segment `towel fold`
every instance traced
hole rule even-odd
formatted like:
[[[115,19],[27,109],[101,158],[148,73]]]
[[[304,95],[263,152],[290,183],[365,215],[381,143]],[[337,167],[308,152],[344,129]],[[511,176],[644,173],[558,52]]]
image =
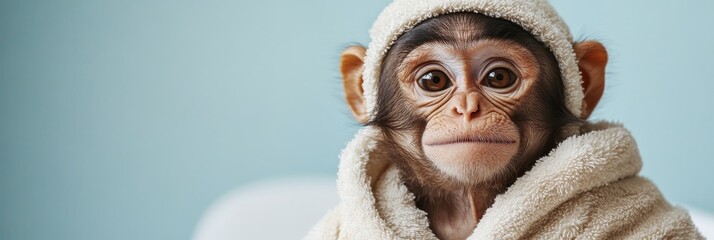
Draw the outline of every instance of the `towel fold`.
[[[487,209],[469,239],[520,239],[524,238],[547,239],[607,239],[616,238],[639,239],[702,239],[685,210],[670,205],[650,181],[637,175],[642,165],[637,146],[629,131],[619,125],[601,122],[589,125],[586,133],[566,139],[546,156],[538,160],[532,169],[522,176],[502,194],[497,196],[492,206]],[[360,131],[342,152],[338,176],[338,190],[341,202],[318,223],[308,234],[307,239],[436,239],[429,226],[426,212],[416,208],[413,194],[408,190],[401,179],[399,170],[386,159],[380,159],[381,154],[371,154],[380,151],[378,143],[380,135],[377,130],[367,127]]]

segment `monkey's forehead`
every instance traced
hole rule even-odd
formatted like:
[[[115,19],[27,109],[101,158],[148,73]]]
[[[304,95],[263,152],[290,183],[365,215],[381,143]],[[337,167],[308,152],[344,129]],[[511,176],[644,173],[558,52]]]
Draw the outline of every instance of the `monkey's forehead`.
[[[566,106],[575,116],[581,116],[582,103],[584,96],[580,75],[573,47],[573,39],[567,26],[547,0],[396,0],[385,8],[374,23],[370,31],[371,42],[368,46],[363,73],[366,106],[372,117],[376,108],[377,90],[380,71],[386,53],[402,34],[408,31],[421,22],[445,14],[463,12],[472,12],[513,22],[532,34],[536,39],[544,44],[553,54],[557,60],[565,88]]]

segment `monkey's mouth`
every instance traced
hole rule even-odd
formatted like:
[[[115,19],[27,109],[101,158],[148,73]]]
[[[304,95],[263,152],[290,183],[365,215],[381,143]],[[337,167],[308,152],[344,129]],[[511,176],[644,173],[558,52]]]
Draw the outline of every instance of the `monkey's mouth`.
[[[517,141],[501,136],[491,136],[475,135],[470,136],[461,136],[454,138],[452,138],[427,142],[426,141],[425,145],[430,146],[445,145],[452,144],[469,143],[492,144],[513,144]]]

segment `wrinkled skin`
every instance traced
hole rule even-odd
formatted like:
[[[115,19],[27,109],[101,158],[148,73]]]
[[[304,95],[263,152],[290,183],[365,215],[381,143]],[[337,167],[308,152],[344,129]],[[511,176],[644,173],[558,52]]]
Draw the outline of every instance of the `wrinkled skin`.
[[[510,118],[521,101],[537,79],[539,69],[534,55],[522,47],[514,43],[487,39],[474,42],[463,47],[438,43],[422,45],[411,52],[400,65],[400,77],[406,97],[413,101],[419,116],[424,117],[426,124],[421,141],[423,150],[426,156],[440,171],[463,182],[476,183],[487,181],[506,168],[509,162],[518,152],[518,147],[521,143],[518,128]],[[424,74],[430,71],[437,71],[449,79],[438,79],[451,82],[451,86],[439,91],[428,91],[416,84]],[[502,71],[502,75],[514,75],[515,81],[505,87],[493,87],[488,84],[488,74],[498,74],[494,69]],[[537,144],[532,141],[528,144]]]

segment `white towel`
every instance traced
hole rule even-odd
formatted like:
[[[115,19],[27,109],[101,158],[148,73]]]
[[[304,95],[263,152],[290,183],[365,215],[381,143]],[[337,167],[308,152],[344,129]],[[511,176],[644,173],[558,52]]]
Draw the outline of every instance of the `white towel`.
[[[469,239],[519,239],[523,238],[546,239],[622,239],[702,239],[685,210],[670,205],[650,180],[637,176],[642,164],[635,142],[628,130],[620,126],[603,122],[588,126],[585,134],[568,138],[549,154],[538,160],[534,167],[510,186],[506,192],[497,196],[492,206],[488,208]],[[309,232],[307,239],[437,239],[429,228],[426,213],[416,207],[413,194],[407,190],[401,179],[399,170],[386,159],[379,159],[375,153],[382,150],[378,144],[379,132],[371,128],[363,128],[342,152],[338,176],[338,190],[341,202]]]

